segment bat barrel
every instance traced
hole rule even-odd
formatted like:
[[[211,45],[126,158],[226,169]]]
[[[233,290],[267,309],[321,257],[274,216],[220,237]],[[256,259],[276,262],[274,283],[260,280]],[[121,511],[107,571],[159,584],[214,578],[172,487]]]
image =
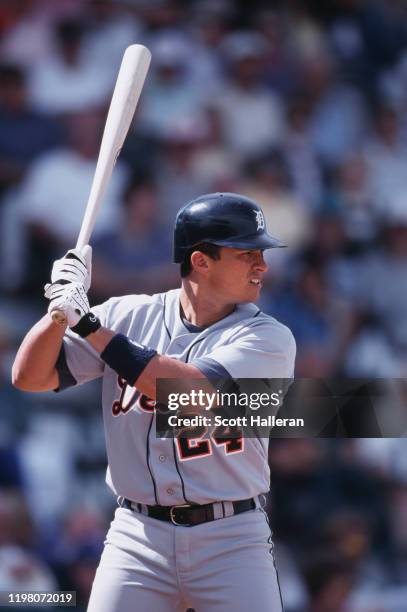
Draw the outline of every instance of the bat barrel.
[[[144,45],[133,44],[127,48],[123,57],[106,120],[94,176],[84,217],[76,246],[80,248],[88,243],[95,224],[98,212],[115,164],[129,129],[144,83],[151,60],[151,53]]]
[[[151,60],[151,53],[144,45],[135,44],[130,46],[125,50],[107,116],[96,167],[84,216],[76,245],[79,249],[88,244],[93,230],[103,197],[107,188],[115,163],[120,152],[128,131],[141,93]],[[55,310],[51,315],[54,321],[62,324],[67,321],[63,312]]]

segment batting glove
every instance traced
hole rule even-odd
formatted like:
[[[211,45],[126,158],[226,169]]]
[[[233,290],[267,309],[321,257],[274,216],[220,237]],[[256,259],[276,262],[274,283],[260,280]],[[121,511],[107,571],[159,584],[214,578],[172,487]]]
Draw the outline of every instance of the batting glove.
[[[92,252],[90,245],[86,245],[80,249],[72,249],[67,252],[64,257],[55,261],[52,268],[51,275],[51,285],[57,284],[62,285],[66,285],[70,283],[79,283],[83,285],[86,293],[89,289],[91,284]],[[47,291],[48,284],[45,288]]]
[[[45,297],[50,300],[48,312],[51,316],[54,311],[62,311],[65,315],[69,327],[75,327],[83,316],[90,312],[90,307],[84,285],[77,282],[69,282],[69,285],[51,284],[46,287],[45,293]]]

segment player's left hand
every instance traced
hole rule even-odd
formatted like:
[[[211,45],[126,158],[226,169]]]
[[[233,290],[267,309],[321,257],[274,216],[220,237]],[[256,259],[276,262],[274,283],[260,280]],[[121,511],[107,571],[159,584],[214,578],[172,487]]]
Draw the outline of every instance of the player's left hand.
[[[46,287],[45,297],[51,301],[48,308],[48,312],[51,316],[54,311],[61,311],[65,314],[67,321],[69,327],[74,327],[84,315],[88,313],[90,309],[88,298],[83,283],[72,282],[67,285],[51,284]]]
[[[91,279],[92,265],[91,261],[92,257],[92,248],[88,244],[79,249],[70,249],[62,258],[55,261],[52,268],[51,275],[51,284],[57,284],[66,285],[70,283],[82,283],[87,293],[91,284]]]

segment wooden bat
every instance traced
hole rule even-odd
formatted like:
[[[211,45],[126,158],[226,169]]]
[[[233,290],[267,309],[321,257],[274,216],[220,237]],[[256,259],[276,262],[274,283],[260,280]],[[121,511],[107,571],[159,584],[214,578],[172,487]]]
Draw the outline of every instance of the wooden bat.
[[[144,45],[133,44],[125,50],[107,116],[94,176],[84,216],[76,245],[78,250],[88,243],[95,224],[98,212],[115,164],[122,147],[133,117],[138,102],[151,60],[151,53]],[[65,314],[61,311],[55,310],[51,315],[53,320],[63,325],[66,321]]]

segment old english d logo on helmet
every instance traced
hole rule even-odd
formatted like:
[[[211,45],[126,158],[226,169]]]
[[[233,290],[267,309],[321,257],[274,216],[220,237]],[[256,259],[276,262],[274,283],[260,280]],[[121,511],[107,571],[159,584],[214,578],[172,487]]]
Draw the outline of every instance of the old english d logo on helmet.
[[[263,229],[265,229],[265,222],[263,213],[260,209],[259,211],[254,211],[255,213],[257,224],[257,230],[259,231]]]
[[[174,262],[179,263],[183,261],[186,252],[194,246],[204,242],[221,246],[245,249],[266,249],[286,246],[282,242],[268,234],[263,213],[259,205],[254,201],[239,194],[231,193],[213,193],[201,196],[185,205],[177,214],[174,231]]]

